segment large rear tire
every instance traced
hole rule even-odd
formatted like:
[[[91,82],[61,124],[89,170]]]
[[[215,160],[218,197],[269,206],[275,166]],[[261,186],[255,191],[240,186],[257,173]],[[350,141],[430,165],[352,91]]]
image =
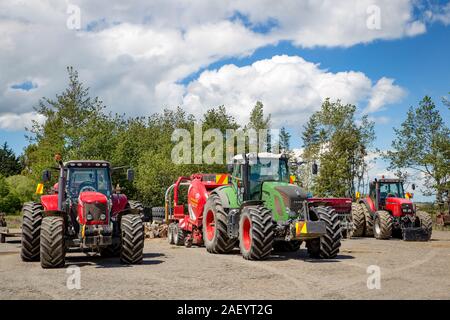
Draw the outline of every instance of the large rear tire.
[[[431,239],[433,223],[431,216],[431,215],[426,212],[422,211],[417,211],[416,215],[420,222],[420,226],[428,232],[429,236],[428,240],[430,240]]]
[[[358,203],[352,203],[351,215],[352,217],[352,228],[350,232],[350,237],[361,237],[364,235],[365,221],[365,215],[363,209],[364,204]]]
[[[274,226],[271,211],[263,206],[248,206],[243,209],[240,216],[239,229],[239,244],[241,253],[244,259],[251,260],[262,260],[268,258],[273,248],[274,236]]]
[[[328,259],[335,258],[339,252],[342,237],[339,217],[333,208],[321,206],[314,208],[310,209],[315,213],[319,220],[324,222],[326,226],[326,233],[319,238],[321,239],[315,239],[307,241],[307,247],[309,255],[313,258],[319,258]]]
[[[165,219],[165,207],[154,207],[151,209],[152,213],[152,221],[164,221]]]
[[[22,229],[21,252],[21,259],[26,262],[31,261],[39,261],[40,255],[40,239],[42,216],[43,209],[41,204],[32,202],[28,202],[24,204],[22,211],[23,216]]]
[[[393,221],[392,217],[389,212],[382,210],[376,212],[374,221],[373,230],[374,235],[376,239],[387,239],[391,238],[392,234],[393,225]]]
[[[40,259],[42,268],[59,268],[64,267],[65,263],[65,243],[64,220],[62,217],[54,216],[49,216],[42,219],[41,231],[40,248]]]
[[[138,264],[142,263],[143,258],[144,238],[144,233],[142,220],[140,216],[133,214],[122,216],[121,221],[121,246],[120,259],[122,263],[127,264]]]
[[[227,232],[227,215],[221,203],[219,195],[211,194],[208,198],[204,208],[202,229],[203,233],[203,238],[205,246],[208,252],[217,254],[228,253],[236,246],[236,239],[230,239]]]
[[[374,235],[373,227],[374,221],[366,205],[365,204],[361,204],[363,212],[364,212],[365,220],[364,236],[369,237],[373,237]]]
[[[143,221],[145,220],[144,209],[144,207],[142,203],[138,201],[133,200],[129,200],[128,203],[129,207],[132,209],[137,209],[142,220]]]

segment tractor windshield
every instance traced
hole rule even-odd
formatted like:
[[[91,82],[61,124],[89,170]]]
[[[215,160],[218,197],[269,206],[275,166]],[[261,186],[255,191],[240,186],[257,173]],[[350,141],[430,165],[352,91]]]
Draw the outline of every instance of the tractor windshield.
[[[110,197],[112,192],[112,187],[108,168],[71,168],[68,170],[67,183],[67,189],[71,198],[77,198],[81,191],[96,191],[102,193],[108,197]]]
[[[394,182],[396,183],[380,183],[380,198],[382,199],[386,199],[387,197],[404,198],[405,196],[402,183],[398,182]]]
[[[259,158],[256,163],[250,166],[250,183],[260,183],[264,181],[280,181],[289,182],[289,175],[286,160],[282,159],[263,159]]]

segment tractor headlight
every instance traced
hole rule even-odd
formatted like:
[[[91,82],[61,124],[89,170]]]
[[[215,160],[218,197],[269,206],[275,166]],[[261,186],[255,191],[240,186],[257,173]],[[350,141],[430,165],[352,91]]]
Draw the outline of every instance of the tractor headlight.
[[[106,215],[105,214],[101,214],[100,217],[101,220],[106,220]]]
[[[91,221],[93,218],[92,214],[88,213],[90,214],[87,214],[86,219],[89,221]]]

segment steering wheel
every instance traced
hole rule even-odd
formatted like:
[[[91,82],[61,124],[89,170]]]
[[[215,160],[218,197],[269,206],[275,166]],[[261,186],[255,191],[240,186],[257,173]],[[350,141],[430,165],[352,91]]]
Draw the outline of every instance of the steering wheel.
[[[94,186],[93,183],[89,182],[85,182],[83,183],[82,183],[79,190],[80,190],[79,193],[81,193],[87,191],[92,191],[97,192],[97,191]]]

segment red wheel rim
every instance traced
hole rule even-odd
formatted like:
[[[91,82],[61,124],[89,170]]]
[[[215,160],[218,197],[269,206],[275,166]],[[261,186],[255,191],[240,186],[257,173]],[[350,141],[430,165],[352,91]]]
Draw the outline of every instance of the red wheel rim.
[[[245,250],[249,250],[251,246],[252,239],[251,238],[251,223],[249,218],[248,217],[244,217],[243,225],[242,230],[242,239]]]
[[[214,212],[211,210],[209,210],[206,215],[206,235],[208,240],[213,240],[215,233],[215,227]]]

